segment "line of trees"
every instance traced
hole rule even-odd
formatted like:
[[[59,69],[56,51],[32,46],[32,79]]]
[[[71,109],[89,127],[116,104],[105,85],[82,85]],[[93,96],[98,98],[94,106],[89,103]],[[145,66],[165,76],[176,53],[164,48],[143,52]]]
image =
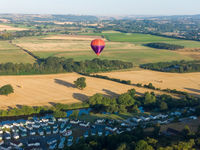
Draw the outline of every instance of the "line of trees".
[[[182,49],[184,48],[184,46],[171,44],[165,43],[146,43],[148,44],[144,44],[144,45],[152,48],[161,49],[173,50]]]
[[[160,95],[156,96],[153,91],[152,93],[147,92],[142,96],[135,96],[136,92],[133,88],[126,93],[124,93],[115,98],[111,98],[104,96],[101,94],[96,94],[91,97],[90,97],[88,102],[91,107],[98,112],[105,111],[111,113],[115,113],[120,112],[118,113],[127,112],[139,112],[138,106],[139,107],[141,106],[145,108],[145,110],[152,111],[156,110],[161,112],[164,111],[168,111],[172,109],[174,109],[186,107],[190,107],[199,106],[200,104],[200,98],[195,97],[188,95],[182,96],[184,97],[180,99],[178,98],[173,98],[172,96],[165,94]]]
[[[32,64],[25,64],[21,63],[19,64],[15,64],[10,62],[8,63],[0,64],[0,75],[14,75],[33,74],[41,74],[58,73],[73,72],[90,73],[103,72],[115,70],[132,68],[133,64],[130,62],[126,62],[115,60],[101,60],[97,58],[92,60],[87,60],[79,62],[72,59],[61,58],[55,57],[49,57],[45,59],[41,59],[39,62]]]
[[[199,60],[191,61],[186,61],[182,60],[182,61],[163,62],[153,63],[144,64],[140,65],[141,68],[153,70],[157,71],[166,72],[180,73],[195,72],[199,72],[200,70],[200,62]]]
[[[158,150],[183,150],[198,149],[200,146],[200,126],[196,132],[191,132],[190,128],[187,125],[182,131],[181,129],[180,134],[171,136],[167,136],[167,135],[161,133],[159,125],[155,125],[152,131],[146,131],[139,126],[132,131],[128,132],[125,132],[119,135],[116,134],[107,136],[107,137],[92,136],[85,139],[81,138],[78,144],[74,144],[71,148],[66,148],[66,150],[70,149],[71,150],[83,149],[84,150],[100,150],[104,149],[109,150]]]
[[[91,77],[99,78],[108,80],[120,83],[124,84],[131,85],[131,81],[129,80],[122,80],[115,78],[111,78],[107,76],[95,74],[83,73],[81,73],[79,74]]]

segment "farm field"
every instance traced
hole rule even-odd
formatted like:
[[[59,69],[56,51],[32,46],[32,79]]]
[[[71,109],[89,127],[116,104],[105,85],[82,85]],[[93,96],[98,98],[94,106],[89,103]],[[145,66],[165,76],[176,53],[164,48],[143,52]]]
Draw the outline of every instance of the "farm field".
[[[46,105],[50,105],[53,103],[75,103],[80,102],[86,100],[90,96],[97,93],[101,93],[110,96],[115,96],[122,93],[126,92],[130,89],[135,88],[138,93],[136,94],[141,94],[147,91],[153,91],[147,89],[135,87],[128,85],[118,83],[111,81],[96,78],[86,77],[87,86],[84,90],[80,90],[74,87],[73,81],[82,76],[75,73],[69,73],[67,74],[44,75],[24,76],[0,76],[0,82],[1,80],[0,86],[7,84],[11,84],[13,87],[15,92],[7,96],[0,96],[0,109],[5,109],[9,107],[13,107],[22,105],[37,106]]]
[[[19,31],[28,30],[25,28],[14,27],[12,26],[6,25],[0,24],[0,31],[5,31],[3,30],[12,31]]]
[[[92,39],[97,38],[101,38],[101,36],[95,35],[91,36],[83,35],[74,36],[54,35],[47,36],[35,37],[30,37],[18,39],[13,41],[16,44],[32,52],[39,57],[44,58],[51,56],[70,58],[73,58],[78,61],[88,59],[93,59],[98,57],[92,52],[90,47],[90,43]],[[114,59],[132,62],[136,65],[153,62],[167,61],[180,60],[192,60],[192,58],[188,56],[180,54],[176,52],[167,50],[161,50],[145,47],[140,44],[132,42],[129,40],[122,37],[117,37],[122,39],[122,41],[111,41],[106,41],[106,47],[102,54],[101,54],[100,58],[105,59]],[[121,35],[121,33],[113,33],[110,35]],[[142,36],[138,41],[144,40]],[[147,38],[146,40],[150,40],[152,38]],[[161,38],[162,37],[158,37],[154,40]],[[105,37],[110,40],[110,37]]]
[[[108,40],[114,42],[130,42],[132,43],[141,45],[142,44],[156,42],[162,42],[167,43],[180,45],[184,46],[188,48],[193,48],[200,47],[200,42],[196,41],[188,40],[177,39],[169,38],[158,36],[148,34],[130,33],[110,33],[104,32],[106,33],[98,33],[82,34],[85,35],[90,35],[103,36]]]
[[[175,89],[187,92],[197,96],[200,96],[200,73],[186,73],[182,74],[174,73],[166,73],[153,71],[147,70],[140,70],[138,71],[133,71],[119,72],[101,73],[99,74],[115,78],[127,80],[129,80],[133,81],[131,82],[136,84],[139,83],[145,84],[152,83],[155,87],[163,89],[169,88],[171,89]]]
[[[32,63],[36,61],[29,55],[17,47],[14,46],[7,41],[0,41],[0,63],[12,62],[15,63]]]

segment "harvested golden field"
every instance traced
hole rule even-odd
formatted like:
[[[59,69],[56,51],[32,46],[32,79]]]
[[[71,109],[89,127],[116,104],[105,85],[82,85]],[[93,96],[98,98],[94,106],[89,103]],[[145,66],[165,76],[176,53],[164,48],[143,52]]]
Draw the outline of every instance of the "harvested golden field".
[[[23,76],[0,76],[0,82],[1,80],[0,86],[7,84],[11,84],[14,88],[14,93],[8,96],[0,96],[0,109],[5,109],[9,107],[14,107],[17,105],[28,105],[33,106],[50,105],[53,103],[74,103],[86,100],[90,96],[97,93],[101,93],[110,96],[115,96],[122,93],[127,92],[127,90],[134,88],[137,90],[138,94],[141,94],[147,91],[152,91],[147,89],[134,87],[129,85],[126,85],[106,80],[88,77],[86,77],[87,86],[84,90],[80,90],[74,87],[73,81],[82,75],[74,73],[69,73],[67,74],[45,75]]]
[[[120,72],[102,73],[100,74],[115,78],[127,80],[131,80],[133,84],[134,83],[140,83],[145,84],[152,83],[155,87],[165,89],[167,88],[181,90],[181,91],[185,91],[194,95],[196,95],[200,96],[200,73],[186,73],[182,74],[176,73],[169,73],[159,72],[147,70],[141,70],[137,71],[134,71]]]
[[[28,29],[22,28],[14,27],[6,25],[0,25],[0,31],[5,31],[3,30],[12,31],[21,31],[26,30]]]

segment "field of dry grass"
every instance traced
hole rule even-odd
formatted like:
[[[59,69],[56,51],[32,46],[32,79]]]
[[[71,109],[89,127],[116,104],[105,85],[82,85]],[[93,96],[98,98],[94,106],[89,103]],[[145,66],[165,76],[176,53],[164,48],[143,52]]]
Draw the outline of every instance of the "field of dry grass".
[[[46,75],[22,76],[0,76],[0,86],[7,84],[11,84],[14,88],[14,93],[8,96],[0,96],[0,109],[5,109],[9,107],[14,107],[17,105],[27,105],[34,106],[49,105],[52,103],[74,103],[86,100],[90,96],[97,93],[101,93],[110,96],[115,96],[122,93],[127,92],[127,90],[134,88],[137,90],[138,94],[141,94],[147,91],[152,91],[147,89],[135,87],[114,82],[106,80],[88,77],[86,77],[87,86],[84,90],[80,90],[74,87],[73,81],[75,81],[81,75],[74,73],[70,73],[66,74]]]
[[[94,39],[99,38],[103,39],[100,37],[102,36],[90,36],[82,35],[74,36],[68,35],[70,36],[62,35],[52,35],[54,36],[40,37],[42,38],[35,37],[27,38],[23,38],[15,40],[14,43],[30,51],[35,52],[39,51],[40,52],[52,52],[50,51],[57,52],[69,52],[80,51],[91,52],[90,42]],[[119,48],[123,50],[124,49],[141,49],[141,47],[140,46],[136,46],[133,44],[129,43],[113,42],[109,42],[104,39],[102,40],[105,40],[107,45],[105,49],[112,50]]]
[[[102,73],[100,74],[115,78],[127,80],[131,80],[133,84],[134,83],[139,83],[146,84],[151,83],[156,87],[164,89],[168,88],[173,89],[182,90],[180,91],[185,91],[194,95],[196,95],[200,96],[200,73],[186,73],[182,74],[174,73],[166,73],[153,71],[147,70],[140,70],[138,71],[134,71],[120,72]]]
[[[12,31],[21,31],[26,30],[28,29],[22,28],[14,27],[6,25],[1,25],[0,23],[0,31],[5,31],[3,30]]]

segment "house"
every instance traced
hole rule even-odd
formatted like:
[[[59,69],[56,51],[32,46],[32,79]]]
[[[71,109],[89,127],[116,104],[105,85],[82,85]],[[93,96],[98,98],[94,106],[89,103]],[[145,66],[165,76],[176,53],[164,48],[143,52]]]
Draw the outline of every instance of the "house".
[[[64,144],[66,139],[65,137],[61,137],[60,142],[58,146],[59,149],[63,149],[64,148]]]
[[[21,137],[23,137],[27,136],[27,133],[25,132],[21,132]]]
[[[124,132],[124,131],[117,130],[117,132],[115,133],[120,134]]]
[[[9,131],[8,133],[7,130],[4,134],[4,139],[9,140],[11,139],[11,135]]]
[[[33,128],[31,124],[28,124],[26,127],[27,129],[32,130]]]
[[[59,130],[58,128],[53,128],[53,134],[57,134]]]
[[[17,141],[11,141],[10,144],[12,146],[19,149],[19,148],[23,146],[23,144],[21,142]]]
[[[25,124],[27,125],[31,125],[36,123],[32,120],[27,120]]]
[[[66,124],[64,123],[63,122],[60,126],[60,128],[64,128]]]
[[[89,136],[88,131],[86,131],[83,136],[86,138]]]
[[[49,119],[45,118],[44,118],[40,120],[43,121],[41,122],[48,123]]]
[[[103,119],[99,119],[95,121],[95,124],[100,124],[105,122],[105,120]]]
[[[49,135],[51,134],[51,130],[50,127],[46,129],[46,134]]]
[[[15,126],[10,130],[15,133],[19,132],[19,129]]]
[[[85,128],[89,127],[90,123],[90,122],[86,123],[80,123],[79,126],[83,127],[87,127]]]
[[[195,116],[191,116],[188,118],[195,120],[198,118]]]
[[[0,146],[4,144],[4,142],[1,138],[0,142]]]
[[[48,122],[42,122],[40,123],[41,127],[45,127],[48,126]]]
[[[3,134],[0,134],[0,140],[4,139],[3,138]]]
[[[61,134],[65,132],[66,132],[67,128],[65,127],[63,128],[61,128],[60,131]]]
[[[2,128],[8,128],[9,129],[13,127],[13,125],[9,124],[4,124]]]
[[[70,120],[67,118],[59,118],[58,121],[61,122],[66,122]]]
[[[68,124],[67,127],[67,129],[71,129],[72,125],[70,124]]]
[[[39,147],[41,145],[40,142],[36,141],[29,141],[27,145],[29,146],[27,147]]]
[[[57,140],[53,138],[47,141],[48,146],[49,145],[53,145],[51,144],[57,143]]]
[[[48,124],[53,125],[54,124],[54,120],[53,119],[49,119]]]
[[[78,124],[82,121],[76,120],[78,121],[72,120],[69,122],[72,124]]]
[[[31,126],[34,128],[39,129],[40,127],[40,123],[36,123]]]
[[[27,132],[27,129],[23,127],[21,127],[20,125],[19,130],[23,132]]]
[[[34,130],[30,130],[29,134],[32,135],[30,136],[36,135],[36,131]]]
[[[94,129],[91,130],[91,135],[94,136],[96,135],[96,130]]]
[[[13,138],[15,139],[19,139],[19,134],[17,133],[13,133]]]
[[[38,129],[38,134],[41,136],[45,135],[44,134],[44,130],[41,128]]]
[[[138,118],[132,118],[132,120],[138,123],[139,122],[143,120],[139,118]]]
[[[19,127],[20,125],[20,124],[15,122],[14,121],[13,126]]]
[[[72,141],[68,141],[67,144],[68,147],[72,146],[73,142]]]
[[[72,142],[73,140],[73,136],[69,136],[68,139],[68,141]]]
[[[1,145],[0,148],[0,150],[11,150],[13,148],[9,145]]]
[[[58,128],[58,124],[54,124],[53,126],[53,130],[54,129]]]
[[[98,135],[101,136],[102,136],[103,132],[102,130],[98,130]]]
[[[107,126],[105,129],[111,131],[112,132],[114,132],[118,129],[116,127],[112,128]]]
[[[57,147],[57,143],[52,143],[54,144],[49,145],[49,150],[52,150],[56,148]]]
[[[62,134],[64,135],[62,136],[68,136],[72,135],[72,130],[68,130]]]
[[[105,136],[107,136],[111,134],[109,133],[111,132],[107,131],[105,132]]]

